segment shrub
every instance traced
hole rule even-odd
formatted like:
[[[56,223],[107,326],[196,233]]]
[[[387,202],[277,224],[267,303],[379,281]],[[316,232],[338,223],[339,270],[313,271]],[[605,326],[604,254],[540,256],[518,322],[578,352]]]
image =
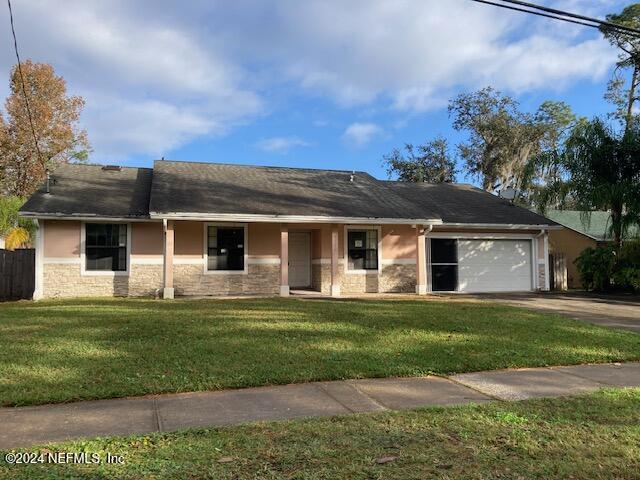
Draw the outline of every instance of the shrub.
[[[625,268],[621,268],[614,272],[613,276],[613,280],[615,285],[617,289],[623,290],[627,290],[636,292],[640,292],[640,268],[636,267],[627,267]]]
[[[582,284],[588,290],[605,291],[610,289],[616,261],[616,254],[613,247],[608,246],[604,247],[586,248],[576,259],[574,263],[576,264]]]
[[[640,292],[640,240],[634,240],[622,244],[613,277],[614,283],[617,289]]]
[[[629,267],[633,267],[640,268],[640,239],[636,239],[624,243],[620,250],[619,261],[622,265]]]

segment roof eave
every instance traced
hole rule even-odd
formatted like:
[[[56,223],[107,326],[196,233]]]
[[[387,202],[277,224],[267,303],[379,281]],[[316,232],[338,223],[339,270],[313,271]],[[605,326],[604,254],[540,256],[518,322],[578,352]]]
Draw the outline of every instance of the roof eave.
[[[561,225],[541,224],[523,224],[501,223],[473,223],[451,222],[444,222],[439,226],[445,227],[458,228],[481,229],[535,229],[560,230],[565,227]]]
[[[294,223],[339,223],[362,224],[383,224],[438,225],[442,224],[442,220],[438,218],[404,218],[382,217],[359,217],[295,215],[285,215],[218,213],[163,212],[150,212],[150,219],[157,219],[185,220],[200,221],[224,221],[267,222]]]
[[[51,213],[20,211],[18,213],[21,217],[48,220],[65,220],[88,221],[155,221],[147,215],[131,216],[111,216],[85,213],[71,214],[59,212],[55,213]]]

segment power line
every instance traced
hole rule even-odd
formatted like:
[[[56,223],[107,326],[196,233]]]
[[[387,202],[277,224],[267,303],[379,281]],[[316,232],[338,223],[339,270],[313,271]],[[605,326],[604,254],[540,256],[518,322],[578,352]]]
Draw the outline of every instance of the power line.
[[[26,108],[31,129],[35,143],[35,145],[39,160],[42,161],[42,156],[40,151],[37,137],[34,126],[33,119],[26,89],[24,76],[22,71],[21,64],[14,25],[12,9],[10,0],[7,1],[9,12],[11,28],[14,42],[14,48],[17,60],[18,71],[21,79],[21,84],[25,102]]]
[[[562,17],[555,15],[547,14],[513,6],[503,4],[488,0],[470,0],[475,2],[494,6],[516,11],[532,14],[548,18],[565,21],[571,23],[579,24],[580,25],[598,28],[598,26],[592,23],[589,23]]]
[[[626,31],[635,34],[640,34],[640,30],[634,29],[634,28],[586,16],[548,7],[527,2],[520,0],[501,0],[504,2],[519,5],[554,14],[597,23],[602,26],[609,27],[619,31]]]
[[[640,30],[593,18],[564,11],[541,6],[530,3],[517,0],[501,0],[497,1],[487,0],[470,0],[475,2],[494,6],[510,10],[522,12],[575,24],[599,29],[605,27],[614,30],[619,33],[638,38],[640,38]],[[511,3],[511,5],[499,2]]]

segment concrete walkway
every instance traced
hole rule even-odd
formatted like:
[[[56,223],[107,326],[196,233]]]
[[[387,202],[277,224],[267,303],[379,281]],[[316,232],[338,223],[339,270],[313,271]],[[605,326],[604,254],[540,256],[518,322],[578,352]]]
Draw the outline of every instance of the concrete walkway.
[[[582,393],[609,386],[640,386],[640,362],[633,363],[509,370],[462,374],[448,378],[434,377],[375,379],[323,382],[209,392],[162,395],[15,408],[0,408],[0,449],[30,446],[34,444],[100,436],[139,434],[179,430],[185,428],[233,425],[256,421],[268,421],[307,417],[317,417],[414,408],[426,406],[444,406],[486,402],[496,400],[517,400],[536,397],[552,397]]]

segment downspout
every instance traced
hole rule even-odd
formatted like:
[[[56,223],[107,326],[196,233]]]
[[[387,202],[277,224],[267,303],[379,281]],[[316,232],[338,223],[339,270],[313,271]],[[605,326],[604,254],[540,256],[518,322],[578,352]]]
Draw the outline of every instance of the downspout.
[[[430,241],[429,236],[433,229],[433,224],[429,224],[425,231],[425,271],[426,289],[428,294],[432,292],[432,279],[431,270],[430,266],[431,262]]]

